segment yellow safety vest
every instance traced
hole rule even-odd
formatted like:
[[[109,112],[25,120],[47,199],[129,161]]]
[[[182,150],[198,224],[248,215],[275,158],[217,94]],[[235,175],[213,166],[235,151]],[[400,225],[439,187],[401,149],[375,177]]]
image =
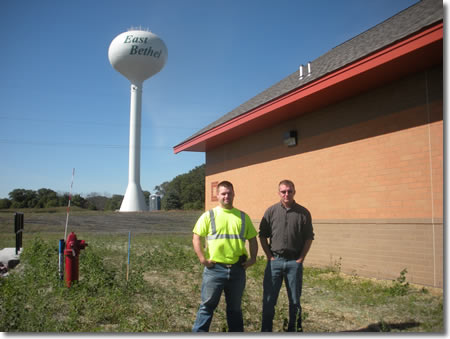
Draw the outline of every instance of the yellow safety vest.
[[[219,263],[232,264],[236,263],[241,255],[248,255],[245,243],[246,240],[255,237],[257,233],[250,219],[245,213],[234,208],[230,210],[224,209],[219,206],[201,215],[194,228],[193,232],[201,236],[206,237],[207,243],[207,247],[205,251],[206,258]]]
[[[240,212],[241,222],[241,230],[239,234],[218,234],[216,228],[215,218],[213,209],[211,209],[210,211],[209,209],[210,220],[211,224],[212,234],[207,237],[208,241],[220,239],[239,239],[245,243],[246,238],[245,237],[245,213],[241,211],[238,212]]]

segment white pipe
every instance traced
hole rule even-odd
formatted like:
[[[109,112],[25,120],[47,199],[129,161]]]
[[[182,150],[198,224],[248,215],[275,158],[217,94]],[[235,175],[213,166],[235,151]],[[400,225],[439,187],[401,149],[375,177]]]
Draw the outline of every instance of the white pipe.
[[[300,65],[299,70],[299,80],[302,80],[303,78],[303,65]]]

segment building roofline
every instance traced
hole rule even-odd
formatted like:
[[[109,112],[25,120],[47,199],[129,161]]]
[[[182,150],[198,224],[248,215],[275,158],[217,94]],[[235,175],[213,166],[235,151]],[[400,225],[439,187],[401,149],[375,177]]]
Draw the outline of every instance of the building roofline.
[[[282,121],[319,108],[363,91],[393,80],[399,77],[437,63],[442,63],[442,48],[443,32],[442,13],[436,13],[439,9],[435,2],[427,0],[423,3],[435,5],[429,10],[428,17],[433,13],[433,18],[419,24],[420,29],[394,42],[340,67],[330,66],[335,68],[330,72],[326,72],[330,60],[334,61],[340,53],[349,53],[349,48],[353,49],[362,43],[355,40],[362,39],[367,40],[368,36],[359,35],[336,47],[313,62],[319,69],[319,73],[302,83],[298,78],[298,71],[292,74],[262,93],[198,132],[183,142],[174,147],[174,154],[183,151],[206,151],[222,144]],[[376,34],[382,34],[387,28],[382,25],[401,14],[409,19],[408,12],[419,5],[416,4],[378,25],[366,32],[376,29]],[[423,10],[415,8],[415,15],[419,17]],[[267,100],[267,94],[270,90],[273,97]],[[267,101],[260,101],[259,95]],[[380,77],[381,70],[384,76]],[[397,21],[406,20],[401,18]],[[258,101],[262,102],[257,106]]]

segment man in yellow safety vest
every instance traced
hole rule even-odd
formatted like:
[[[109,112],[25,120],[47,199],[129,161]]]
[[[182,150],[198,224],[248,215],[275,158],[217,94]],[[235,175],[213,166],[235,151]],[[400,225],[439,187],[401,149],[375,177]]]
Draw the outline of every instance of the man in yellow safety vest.
[[[244,332],[241,302],[246,280],[246,269],[255,263],[258,250],[258,244],[256,239],[257,233],[249,216],[245,213],[233,207],[234,193],[233,185],[227,181],[223,181],[218,184],[217,190],[218,206],[211,210],[204,213],[198,220],[193,230],[193,247],[201,264],[205,266],[203,274],[201,293],[201,302],[192,331],[197,332],[208,332],[214,312],[219,302],[223,290],[227,305],[226,309],[228,328],[229,332]],[[245,244],[247,239],[249,242],[250,256],[249,260]],[[202,250],[202,238],[206,238],[207,248]]]

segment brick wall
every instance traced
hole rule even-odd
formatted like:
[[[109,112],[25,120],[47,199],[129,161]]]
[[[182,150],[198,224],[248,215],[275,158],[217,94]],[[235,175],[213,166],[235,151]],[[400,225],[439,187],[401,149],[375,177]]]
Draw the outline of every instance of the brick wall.
[[[434,225],[426,219],[393,219],[391,220],[335,221],[319,220],[315,221],[315,231],[318,241],[314,243],[315,247],[311,258],[307,258],[308,263],[323,266],[332,266],[339,262],[343,271],[350,274],[357,273],[358,275],[380,279],[396,279],[404,268],[408,269],[407,280],[419,284],[443,287],[443,228],[442,219],[436,220]]]
[[[308,260],[310,264],[329,265],[330,257],[341,258],[343,270],[371,277],[390,279],[397,277],[403,268],[408,268],[407,277],[410,281],[430,285],[442,286],[442,261],[443,175],[443,101],[442,66],[406,77],[393,83],[323,109],[285,122],[206,153],[206,209],[217,204],[211,197],[211,185],[216,181],[229,180],[234,184],[236,193],[235,206],[245,211],[258,223],[267,207],[278,200],[277,187],[279,181],[287,177],[296,183],[296,201],[308,208],[312,213],[316,236]],[[298,131],[298,146],[286,147],[282,140],[285,132],[294,129]],[[386,254],[371,255],[375,249],[383,249]],[[406,260],[408,254],[413,258],[420,252],[420,260]]]

